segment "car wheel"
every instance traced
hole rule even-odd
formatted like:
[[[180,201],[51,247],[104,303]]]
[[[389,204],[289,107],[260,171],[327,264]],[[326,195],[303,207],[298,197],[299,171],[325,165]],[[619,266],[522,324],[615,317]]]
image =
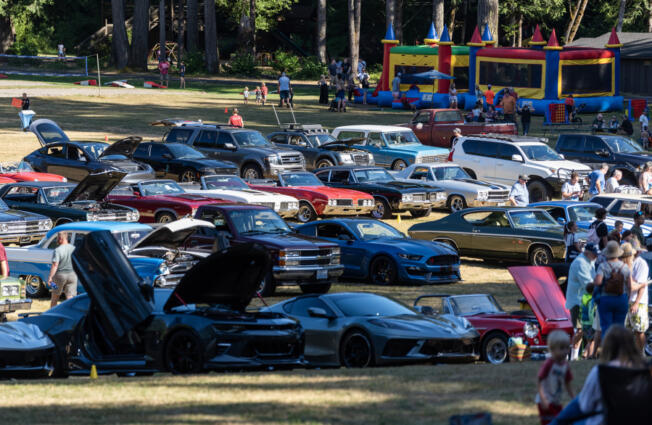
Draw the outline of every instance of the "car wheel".
[[[260,168],[256,165],[247,165],[242,168],[241,175],[241,177],[246,180],[251,180],[260,179],[263,177]]]
[[[395,283],[397,279],[397,268],[395,262],[390,258],[386,256],[379,256],[372,261],[369,267],[369,276],[371,284],[382,285],[391,285]]]
[[[26,295],[30,298],[38,298],[45,297],[49,292],[40,277],[33,275],[29,275],[24,278],[26,290]]]
[[[194,182],[196,179],[196,174],[193,170],[189,169],[187,169],[183,171],[179,177],[179,181],[182,182]]]
[[[317,169],[321,168],[330,167],[334,165],[332,161],[326,158],[322,158],[324,159],[321,159],[317,162],[316,167]]]
[[[324,294],[329,291],[331,287],[331,282],[327,283],[320,283],[306,284],[300,285],[300,288],[303,294]]]
[[[375,204],[374,208],[371,213],[372,217],[378,219],[388,219],[392,217],[392,213],[388,202],[383,199],[377,198],[379,199],[375,199]]]
[[[355,330],[348,333],[344,336],[340,345],[340,362],[344,367],[351,368],[362,368],[374,365],[373,364],[373,346],[368,336],[363,332],[359,330]]]
[[[454,195],[448,198],[448,208],[452,211],[450,212],[455,212],[460,211],[466,208],[466,204],[465,200],[462,196],[456,195]]]
[[[549,264],[553,262],[552,254],[549,248],[543,246],[539,246],[532,249],[530,253],[529,260],[530,264],[534,266],[540,266]]]
[[[168,339],[165,350],[165,355],[166,369],[173,374],[183,374],[196,373],[200,372],[203,368],[202,360],[203,356],[201,342],[196,334],[187,330],[181,330],[172,334]]]
[[[305,201],[300,202],[299,210],[297,216],[297,220],[302,223],[306,223],[312,221],[313,221],[317,218],[317,214],[310,203]]]
[[[176,220],[176,216],[174,214],[167,212],[161,212],[157,214],[156,215],[155,219],[157,223],[168,223],[172,222]]]
[[[427,217],[429,216],[431,212],[431,208],[426,208],[428,209],[414,210],[410,210],[410,213],[412,217],[416,218],[420,218]]]
[[[275,292],[276,284],[272,275],[270,271],[260,283],[257,293],[263,297],[272,296]]]
[[[404,169],[407,167],[407,163],[404,161],[399,159],[399,160],[394,161],[391,167],[393,169],[391,170],[395,170],[399,171]]]
[[[433,239],[433,242],[436,242],[444,244],[450,247],[456,251],[458,251],[458,249],[454,242],[450,240],[446,239],[442,240]]]
[[[506,335],[498,332],[493,332],[485,337],[482,344],[482,351],[481,353],[483,358],[490,363],[495,364],[500,364],[509,361],[508,346],[508,341]]]
[[[549,195],[548,190],[545,184],[540,181],[535,180],[528,182],[527,186],[529,193],[530,202],[538,202],[545,201],[549,200]]]

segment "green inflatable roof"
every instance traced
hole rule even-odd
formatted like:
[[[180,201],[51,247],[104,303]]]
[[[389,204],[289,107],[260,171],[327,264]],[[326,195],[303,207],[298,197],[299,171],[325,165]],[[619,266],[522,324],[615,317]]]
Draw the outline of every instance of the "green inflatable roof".
[[[402,54],[421,55],[438,55],[438,47],[431,47],[427,45],[417,45],[415,46],[396,46],[391,48],[390,53]],[[452,46],[452,55],[469,55],[469,46]]]

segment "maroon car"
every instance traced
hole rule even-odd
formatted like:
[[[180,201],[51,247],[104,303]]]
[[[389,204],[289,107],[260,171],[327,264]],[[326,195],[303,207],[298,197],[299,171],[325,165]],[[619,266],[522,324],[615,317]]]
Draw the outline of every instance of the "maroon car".
[[[199,207],[203,205],[231,202],[187,193],[173,180],[148,180],[120,187],[112,191],[107,199],[113,203],[133,207],[140,212],[140,223],[168,223],[185,216],[193,216]]]

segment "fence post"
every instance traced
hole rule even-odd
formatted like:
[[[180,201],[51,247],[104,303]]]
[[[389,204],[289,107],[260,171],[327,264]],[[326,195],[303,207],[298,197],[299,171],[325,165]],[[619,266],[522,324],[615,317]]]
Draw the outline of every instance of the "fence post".
[[[99,55],[100,54],[96,53],[97,72],[98,80],[98,96],[101,97],[101,79],[100,72]]]

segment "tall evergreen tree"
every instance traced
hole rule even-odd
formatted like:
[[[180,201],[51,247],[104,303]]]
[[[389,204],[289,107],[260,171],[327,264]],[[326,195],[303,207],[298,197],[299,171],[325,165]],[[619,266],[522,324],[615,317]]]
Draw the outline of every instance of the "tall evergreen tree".
[[[217,33],[215,7],[215,0],[204,0],[204,34],[205,52],[206,70],[210,73],[216,73],[219,69],[219,61],[217,47]]]
[[[194,51],[198,49],[198,16],[199,12],[198,7],[198,0],[187,0],[187,18],[186,22],[187,26],[186,31],[186,40],[187,50],[190,52]]]
[[[317,17],[316,48],[317,46],[316,52],[318,59],[323,63],[327,62],[326,42],[327,24],[327,0],[318,0]]]
[[[113,26],[112,39],[112,50],[111,54],[113,65],[118,69],[122,69],[127,66],[129,57],[129,49],[125,23],[124,5],[123,0],[111,0]]]

